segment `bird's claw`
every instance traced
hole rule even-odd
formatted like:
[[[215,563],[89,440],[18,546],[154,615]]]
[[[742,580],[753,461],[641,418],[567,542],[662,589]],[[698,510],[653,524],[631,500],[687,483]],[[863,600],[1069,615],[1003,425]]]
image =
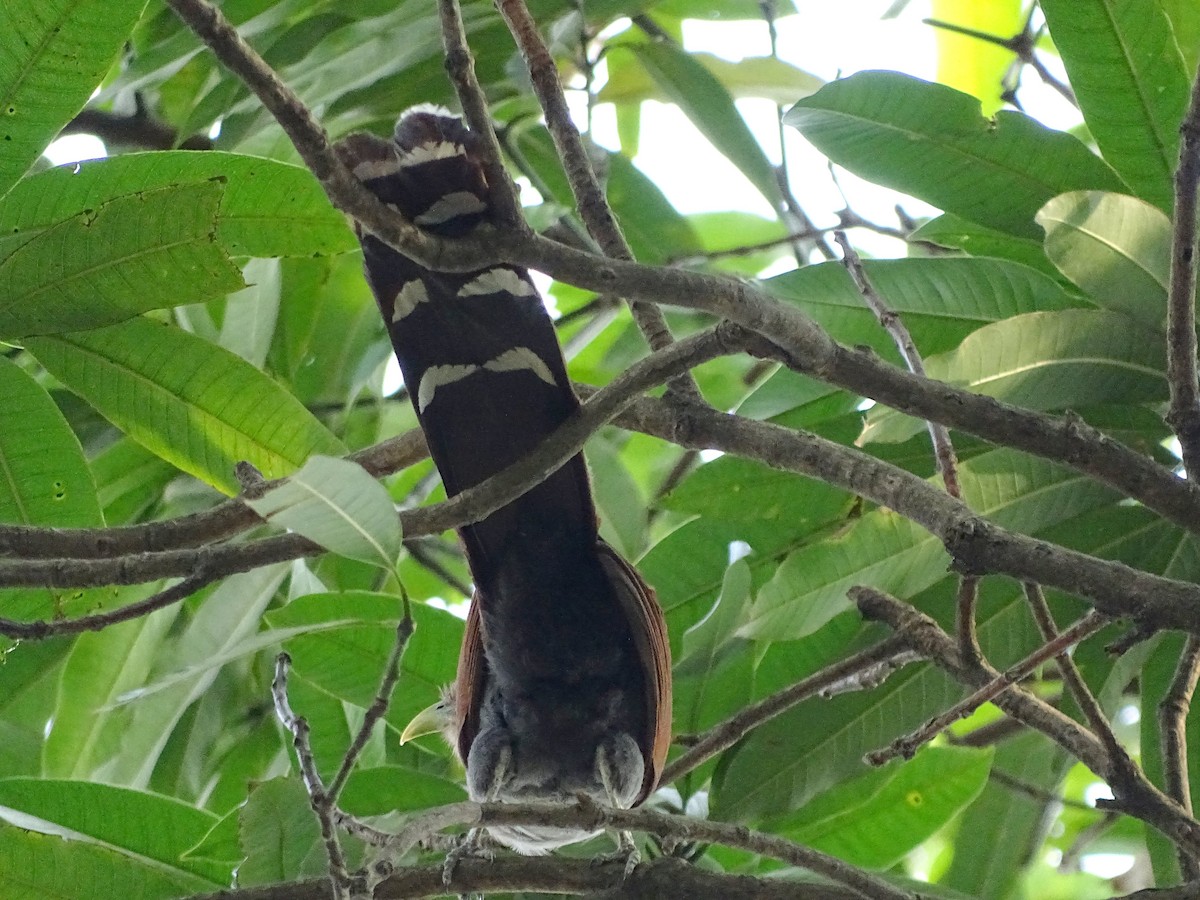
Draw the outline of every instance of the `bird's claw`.
[[[641,855],[634,841],[630,832],[622,830],[618,834],[618,846],[615,851],[597,856],[592,861],[593,866],[599,866],[607,863],[620,861],[624,863],[622,881],[627,880],[641,861]]]
[[[477,828],[470,829],[460,843],[447,854],[443,864],[442,875],[443,886],[449,887],[452,881],[455,870],[462,859],[477,858],[491,861],[494,857],[493,851],[484,845],[482,839],[482,830]]]

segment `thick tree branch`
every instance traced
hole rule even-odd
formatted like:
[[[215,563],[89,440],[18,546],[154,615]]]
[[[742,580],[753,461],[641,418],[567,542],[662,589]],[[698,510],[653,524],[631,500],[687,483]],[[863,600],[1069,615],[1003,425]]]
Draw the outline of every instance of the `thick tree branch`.
[[[717,449],[826,481],[903,514],[942,541],[958,570],[977,574],[992,572],[1059,588],[1088,600],[1106,616],[1130,619],[1146,629],[1175,629],[1200,635],[1200,585],[1165,578],[1009,531],[983,518],[930,483],[867,454],[817,436],[685,404],[644,399],[634,404],[638,414],[621,418],[622,423],[689,449]],[[743,335],[720,328],[684,340],[636,364],[600,392],[528,457],[488,481],[445,502],[400,514],[403,527],[409,536],[436,533],[482,518],[555,470],[581,448],[589,435],[627,406],[640,391],[663,380],[676,367],[735,349]],[[27,586],[83,586],[140,582],[184,574],[203,564],[212,572],[226,574],[322,551],[317,546],[292,534],[242,544],[151,554],[113,560],[0,561],[0,584]]]
[[[518,891],[563,894],[586,894],[594,900],[861,900],[863,894],[849,888],[831,884],[731,875],[708,871],[667,856],[638,866],[623,882],[623,866],[620,862],[599,863],[589,860],[549,856],[537,858],[506,856],[489,861],[465,859],[456,867],[449,890],[463,894]],[[440,865],[400,868],[376,888],[375,900],[410,900],[447,895]],[[230,890],[188,898],[188,900],[332,900],[328,879],[311,879],[303,881]]]
[[[616,809],[599,805],[583,796],[573,804],[527,803],[483,803],[463,802],[430,810],[414,818],[396,837],[391,849],[401,854],[427,835],[454,825],[478,828],[517,824],[535,824],[553,827],[647,832],[676,843],[716,843],[769,857],[812,872],[855,891],[862,897],[880,900],[914,900],[913,895],[836,858],[775,836],[736,825],[659,812],[648,808]]]

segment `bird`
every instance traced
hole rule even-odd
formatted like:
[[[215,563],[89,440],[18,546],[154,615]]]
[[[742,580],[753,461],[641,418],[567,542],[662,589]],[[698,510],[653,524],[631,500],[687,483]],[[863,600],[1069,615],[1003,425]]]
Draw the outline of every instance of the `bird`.
[[[580,794],[620,809],[639,805],[657,788],[671,737],[671,662],[666,624],[654,591],[632,565],[601,537],[586,462],[579,453],[546,479],[480,521],[459,528],[474,584],[455,680],[436,705],[415,719],[402,738],[439,727],[465,767],[468,795],[478,802],[574,801]],[[383,316],[413,407],[448,496],[468,490],[527,455],[579,409],[550,316],[526,268],[503,263],[461,273],[432,271],[392,248],[356,223],[366,278]],[[504,226],[493,215],[481,141],[457,116],[438,106],[420,105],[401,114],[390,140],[366,133],[349,134],[334,146],[342,162],[369,191],[423,229],[442,237],[462,236]],[[595,833],[581,829],[499,825],[488,830],[494,840],[522,854],[542,854]]]

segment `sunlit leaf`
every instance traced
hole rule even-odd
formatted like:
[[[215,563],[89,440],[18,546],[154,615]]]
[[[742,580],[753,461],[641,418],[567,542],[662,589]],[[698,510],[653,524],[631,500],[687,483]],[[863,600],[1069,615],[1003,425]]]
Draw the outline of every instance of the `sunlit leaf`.
[[[1117,175],[1073,136],[1051,130],[1019,112],[1001,111],[991,120],[980,116],[979,100],[944,86],[932,84],[894,72],[863,72],[832,83],[795,105],[784,118],[833,161],[867,180],[911,194],[947,212],[1019,237],[1039,238],[1033,215],[1051,198],[1067,191],[1084,189],[1121,190]]]
[[[1132,2],[1128,0],[1046,0],[1041,6],[1088,127],[1105,159],[1140,197],[1166,211],[1173,207],[1172,175],[1178,162],[1179,126],[1187,106],[1190,83],[1194,73],[1186,69],[1171,24],[1160,2]]]
[[[119,51],[146,4],[144,0],[47,0],[38,3],[20,2],[5,3],[0,18],[0,141],[5,149],[0,155],[0,196],[4,195],[37,159],[61,128],[82,108]]]
[[[1163,212],[1147,203],[1129,196],[1099,192],[1073,192],[1054,198],[1039,211],[1036,219],[1046,232],[1045,245],[1047,255],[1062,272],[1104,307],[1124,313],[1151,329],[1161,329],[1166,315],[1166,295],[1170,274],[1171,223]]]

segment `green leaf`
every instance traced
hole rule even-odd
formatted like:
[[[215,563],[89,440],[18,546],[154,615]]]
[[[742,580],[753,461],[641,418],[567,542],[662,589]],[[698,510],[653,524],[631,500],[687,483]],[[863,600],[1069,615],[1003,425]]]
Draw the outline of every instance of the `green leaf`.
[[[98,499],[103,508],[105,521],[112,525],[127,524],[138,520],[158,502],[167,483],[180,474],[179,470],[129,438],[121,437],[92,459],[91,466],[96,485]]]
[[[389,765],[357,769],[349,778],[339,804],[343,808],[357,816],[368,816],[424,809],[465,800],[466,794],[461,784],[436,776],[415,771],[403,766]]]
[[[113,755],[105,772],[107,778],[141,788],[147,786],[173,731],[191,706],[207,694],[221,672],[217,667],[200,668],[201,663],[211,658],[221,658],[231,648],[250,638],[257,631],[264,610],[276,594],[287,567],[277,564],[230,576],[215,589],[206,594],[185,624],[177,624],[170,643],[165,644],[157,660],[160,671],[189,670],[190,677],[147,696],[141,695],[133,688],[113,698],[123,704],[111,710],[103,710],[118,729],[123,726],[118,753]]]
[[[1100,192],[1073,192],[1054,198],[1038,212],[1037,221],[1045,230],[1045,252],[1062,273],[1105,307],[1128,315],[1149,328],[1161,329],[1165,320],[1170,269],[1171,222],[1162,211],[1145,202],[1129,196]]]
[[[905,192],[969,220],[1019,237],[1038,238],[1034,215],[1053,196],[1076,189],[1121,190],[1120,182],[1114,173],[1073,136],[1050,130],[1023,114],[1002,110],[991,121],[980,116],[979,100],[949,88],[896,73],[863,72],[832,83],[795,105],[784,118],[831,160],[870,181]]]
[[[104,525],[91,474],[78,441],[50,396],[27,374],[7,358],[0,357],[0,421],[20,423],[21,427],[0,428],[0,522],[61,527],[90,527]]]
[[[0,15],[0,144],[5,148],[0,157],[0,196],[4,195],[30,167],[60,130],[83,106],[102,79],[146,5],[144,0],[45,0],[41,2],[6,2]]]
[[[865,272],[893,311],[901,316],[922,354],[931,355],[951,349],[977,328],[1025,313],[1080,307],[1081,301],[1064,290],[1060,284],[1027,267],[1001,260],[952,258],[911,258],[907,259],[866,261]],[[773,295],[797,305],[844,343],[869,345],[889,358],[898,360],[893,342],[864,301],[842,265],[832,262],[808,266],[767,280],[764,285]]]
[[[24,642],[4,651],[0,668],[0,771],[10,775],[41,775],[41,751],[45,742],[45,724],[53,710],[58,691],[58,683],[63,661],[73,645],[73,640],[66,638],[56,638],[34,643]]]
[[[299,777],[272,779],[254,786],[239,816],[239,839],[245,858],[238,868],[238,884],[244,887],[288,881],[302,877],[326,874],[328,865],[320,835],[320,828]]]
[[[135,440],[185,471],[232,495],[239,489],[233,474],[237,462],[247,460],[269,479],[291,473],[314,453],[343,453],[345,448],[292,396],[245,361],[182,330],[140,317],[97,330],[27,340],[26,346],[52,374]]]
[[[341,459],[317,455],[312,457],[284,483],[255,498],[246,501],[260,516],[307,538],[336,553],[390,570],[395,566],[401,544],[401,530],[397,511],[386,489],[357,464]]]
[[[1159,0],[1048,0],[1041,6],[1089,129],[1105,159],[1139,196],[1167,212],[1173,207],[1172,175],[1178,162],[1179,127],[1187,106],[1192,73],[1186,68],[1170,22]]]
[[[0,258],[55,224],[120,198],[211,182],[225,186],[217,208],[215,237],[219,246],[232,256],[276,257],[339,253],[357,249],[357,243],[342,214],[332,208],[315,178],[306,169],[268,159],[221,152],[160,151],[152,153],[137,153],[50,169],[25,179],[12,190],[0,207]]]
[[[242,276],[215,241],[216,214],[224,186],[214,181],[129,194],[75,215],[39,233],[0,262],[0,335],[11,338],[84,330],[123,321],[148,310],[203,301],[243,287]]]
[[[733,62],[710,53],[692,52],[687,55],[701,65],[735,98],[762,97],[780,104],[791,103],[818,90],[824,83],[821,79],[778,58],[766,57],[744,57]],[[657,83],[643,67],[613,63],[622,55],[616,51],[642,45],[621,44],[610,46],[608,56],[611,76],[595,97],[598,102],[611,102],[619,105],[640,103],[647,100],[674,102],[676,97]]]
[[[1195,71],[1200,60],[1200,7],[1188,0],[1160,0],[1160,4],[1171,23],[1177,45],[1183,55],[1184,63],[1184,70],[1188,72]]]
[[[402,614],[398,597],[361,591],[339,593],[312,594],[297,598],[285,607],[270,612],[266,618],[272,628],[292,628],[352,618],[351,623],[291,638],[283,646],[293,659],[293,671],[330,696],[365,709],[373,700],[388,656],[396,640],[396,624]],[[412,610],[416,630],[401,660],[401,682],[388,709],[387,720],[402,730],[416,713],[436,701],[443,685],[454,679],[463,629],[462,621],[446,611],[415,603]]]
[[[176,606],[95,632],[80,635],[67,659],[60,681],[58,699],[43,752],[43,771],[47,776],[63,778],[92,778],[112,761],[128,734],[130,709],[112,709],[111,705],[125,692],[142,684],[150,671],[179,610]]]
[[[0,824],[0,885],[7,900],[68,900],[79,897],[81,885],[102,886],[106,896],[144,900],[166,900],[201,892],[211,892],[216,886],[209,880],[165,870],[161,865],[84,841],[66,840],[56,835],[28,831]]]
[[[1041,242],[1030,238],[1018,238],[967,220],[951,213],[945,213],[926,222],[909,236],[910,243],[929,243],[942,247],[960,249],[970,256],[978,258],[990,257],[1004,259],[1031,267],[1056,279],[1061,277],[1059,272],[1048,259]]]
[[[1055,410],[1102,404],[1133,404],[1167,398],[1164,351],[1161,335],[1141,328],[1126,316],[1102,310],[1066,310],[1052,313],[1033,313],[1015,317],[984,327],[965,339],[955,352],[926,359],[926,371],[929,377],[1035,410]],[[869,411],[862,442],[905,440],[925,427],[920,421],[882,406]]]
[[[771,830],[785,833],[792,840],[865,868],[888,869],[898,863],[904,856],[967,807],[985,787],[991,766],[993,750],[927,745],[912,760],[888,766],[889,777],[876,790],[864,792],[862,782],[877,781],[879,773],[872,772],[844,782],[804,806],[797,814],[773,825]]]
[[[93,782],[49,779],[0,778],[0,807],[40,820],[49,827],[64,829],[129,857],[151,861],[179,880],[200,879],[215,888],[227,886],[231,874],[229,867],[185,859],[184,853],[211,829],[218,819],[214,814],[175,799],[156,794]]]
[[[942,542],[914,523],[884,508],[867,514],[835,536],[792,553],[779,567],[774,577],[759,591],[750,620],[741,631],[743,637],[759,640],[791,640],[811,634],[835,616],[851,609],[845,591],[857,584],[869,584],[899,597],[911,597],[945,577],[948,560]],[[1022,457],[1013,451],[997,450],[972,458],[959,467],[965,499],[974,511],[1003,526],[1028,534],[1113,502],[1113,492],[1055,465]]]
[[[819,481],[771,468],[765,464],[732,456],[724,456],[698,468],[660,502],[665,508],[727,522],[786,522],[797,532],[810,531],[841,518],[853,503],[845,492]]]
[[[1035,848],[1032,839],[1053,803],[1050,798],[1064,771],[1065,754],[1042,734],[1026,732],[997,744],[993,769],[1037,790],[1046,792],[1046,797],[1034,796],[998,781],[990,782],[976,801],[964,813],[954,844],[953,860],[941,883],[981,900],[1007,900],[1020,880],[1022,869]]]
[[[27,373],[7,358],[0,357],[0,422],[20,423],[20,427],[0,427],[0,522],[57,527],[96,527],[104,525],[96,488],[78,440],[51,397]],[[0,615],[18,620],[47,619],[93,609],[111,599],[112,590],[100,589],[62,592],[32,588],[0,590]]]
[[[717,150],[727,157],[763,196],[772,209],[778,208],[780,193],[773,167],[736,108],[727,90],[703,64],[673,43],[657,42],[626,45],[669,99],[675,103]]]

